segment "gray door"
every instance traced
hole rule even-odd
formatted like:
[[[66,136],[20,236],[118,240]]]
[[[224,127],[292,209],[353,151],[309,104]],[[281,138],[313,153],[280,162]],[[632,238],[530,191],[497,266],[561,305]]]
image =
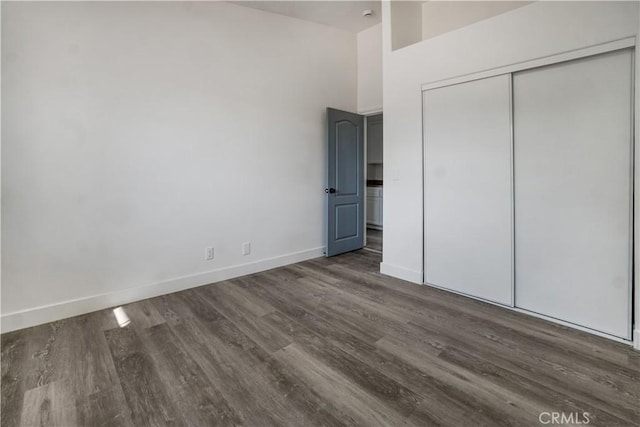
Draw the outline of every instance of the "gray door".
[[[328,126],[328,185],[325,190],[328,198],[327,238],[326,255],[331,256],[359,249],[364,246],[364,134],[364,117],[360,115],[335,109],[327,108]]]

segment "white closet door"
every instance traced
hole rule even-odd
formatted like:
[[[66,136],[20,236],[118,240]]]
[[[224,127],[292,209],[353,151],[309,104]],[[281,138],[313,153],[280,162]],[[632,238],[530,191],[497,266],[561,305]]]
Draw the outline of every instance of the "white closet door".
[[[425,204],[424,208],[425,234],[425,283],[504,304],[512,305],[512,204],[510,98],[510,76],[503,75],[427,91],[423,95],[424,124]]]
[[[630,278],[632,133],[632,54],[629,49],[513,74],[514,106],[515,242],[516,306],[623,338],[630,338],[631,282]]]

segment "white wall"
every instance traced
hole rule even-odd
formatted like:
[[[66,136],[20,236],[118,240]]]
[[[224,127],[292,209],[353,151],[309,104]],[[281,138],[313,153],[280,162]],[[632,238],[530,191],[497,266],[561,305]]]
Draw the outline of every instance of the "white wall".
[[[377,112],[382,110],[382,24],[377,24],[357,34],[357,59],[358,113],[364,114],[372,112]]]
[[[635,35],[638,33],[638,2],[537,2],[395,51],[391,50],[391,23],[389,2],[383,2],[383,93],[385,118],[384,137],[384,180],[385,184],[384,225],[385,233],[382,272],[419,283],[422,283],[422,221],[423,217],[422,194],[422,125],[421,84],[512,64]]]
[[[474,23],[506,12],[513,9],[527,5],[532,2],[520,1],[427,1],[422,4],[422,39],[424,40]]]
[[[190,3],[138,2],[2,2],[2,297],[3,331],[208,282],[322,254],[325,169],[325,107],[356,110],[356,36],[330,27],[221,2]],[[215,261],[204,261],[204,247],[215,246]],[[252,242],[251,256],[241,256],[241,242]]]
[[[406,1],[402,0],[392,0],[382,3],[387,3],[390,11],[389,15],[392,23],[391,28],[391,45],[393,50],[399,49],[422,40],[422,2],[411,0]]]

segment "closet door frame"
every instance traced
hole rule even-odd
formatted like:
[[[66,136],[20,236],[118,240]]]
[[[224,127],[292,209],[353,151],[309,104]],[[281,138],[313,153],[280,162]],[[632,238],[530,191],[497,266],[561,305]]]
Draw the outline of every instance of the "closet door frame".
[[[421,99],[424,99],[424,92],[429,90],[507,74],[511,83],[510,88],[511,156],[512,201],[511,206],[512,230],[512,246],[515,250],[515,209],[513,189],[513,150],[514,146],[513,107],[513,73],[588,57],[630,48],[632,49],[632,94],[631,165],[631,206],[630,219],[631,225],[630,248],[630,257],[631,283],[629,287],[630,325],[632,332],[631,340],[621,338],[572,323],[515,307],[515,251],[511,253],[512,273],[512,304],[508,306],[488,300],[448,289],[444,290],[482,301],[515,311],[557,323],[630,345],[640,350],[640,273],[637,268],[640,264],[640,227],[636,227],[640,220],[640,197],[634,197],[635,188],[640,188],[640,171],[634,166],[639,163],[635,156],[640,156],[640,150],[635,150],[635,137],[640,131],[640,89],[636,83],[639,79],[640,67],[638,63],[640,59],[636,51],[636,36],[610,42],[496,68],[425,83],[421,87]],[[423,228],[422,232],[423,238],[422,258],[423,262],[423,284],[437,288],[440,288],[426,283],[425,243],[426,231],[424,226],[425,186],[425,145],[424,124],[423,122],[422,159],[423,180],[422,184]]]

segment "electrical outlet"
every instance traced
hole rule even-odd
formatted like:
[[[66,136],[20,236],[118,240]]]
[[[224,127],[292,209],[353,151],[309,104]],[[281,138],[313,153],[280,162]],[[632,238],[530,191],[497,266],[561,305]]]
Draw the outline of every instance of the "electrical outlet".
[[[212,247],[208,247],[206,248],[205,249],[205,260],[213,260],[214,258],[214,248]]]
[[[242,254],[245,256],[250,254],[251,250],[251,244],[248,242],[242,244]]]

